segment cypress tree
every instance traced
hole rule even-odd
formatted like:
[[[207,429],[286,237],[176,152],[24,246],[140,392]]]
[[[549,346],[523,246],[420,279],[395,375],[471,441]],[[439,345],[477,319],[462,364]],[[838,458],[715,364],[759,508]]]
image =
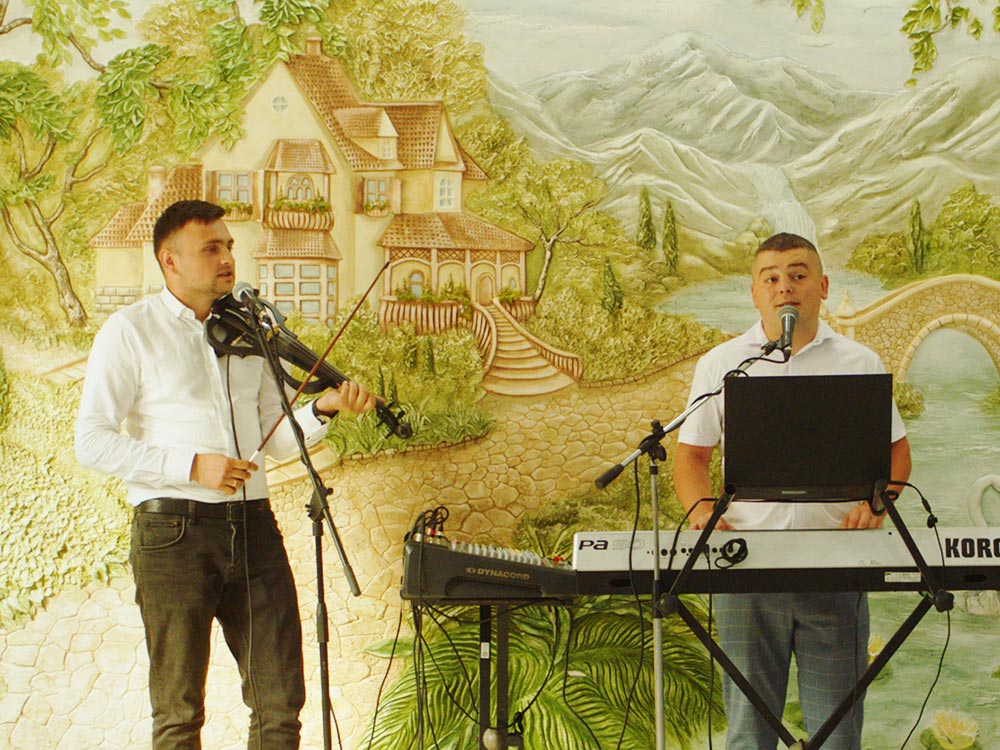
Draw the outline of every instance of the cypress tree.
[[[636,244],[645,250],[650,251],[655,251],[657,242],[655,229],[653,225],[652,210],[648,190],[644,185],[640,191],[639,212],[636,237]]]

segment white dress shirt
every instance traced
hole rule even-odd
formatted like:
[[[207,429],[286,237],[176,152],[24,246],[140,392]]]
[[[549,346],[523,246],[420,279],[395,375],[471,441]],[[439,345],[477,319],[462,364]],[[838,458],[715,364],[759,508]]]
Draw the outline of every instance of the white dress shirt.
[[[751,376],[843,375],[850,374],[879,374],[885,372],[884,364],[872,350],[833,331],[828,324],[820,320],[816,337],[785,363],[755,362],[746,373]],[[855,502],[767,502],[739,501],[733,503],[724,517],[735,529],[800,529],[837,528]],[[746,359],[758,355],[768,339],[759,321],[743,334],[719,345],[704,355],[696,365],[688,403],[701,394],[714,390],[728,373]],[[678,442],[696,446],[712,447],[718,444],[724,458],[724,402],[721,394],[710,399],[689,416],[678,432]],[[906,428],[893,401],[891,421],[891,439],[894,443],[906,436]]]
[[[205,338],[203,323],[165,287],[160,294],[147,297],[111,315],[95,338],[89,358],[76,426],[75,449],[80,464],[124,479],[128,500],[133,506],[154,497],[187,498],[211,503],[244,499],[243,491],[230,497],[189,480],[196,453],[215,453],[249,459],[282,413],[279,392],[263,357],[217,356]],[[284,421],[266,446],[267,453],[280,459],[292,455],[297,448],[291,427]],[[309,446],[320,440],[327,430],[308,405],[295,411]],[[255,461],[259,467],[245,483],[245,497],[252,500],[269,497],[262,456]]]

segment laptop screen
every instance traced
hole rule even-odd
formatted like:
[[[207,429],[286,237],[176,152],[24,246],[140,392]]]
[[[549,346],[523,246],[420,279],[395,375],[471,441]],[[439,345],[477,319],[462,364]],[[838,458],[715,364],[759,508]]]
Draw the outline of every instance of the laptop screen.
[[[724,484],[735,489],[734,499],[801,501],[871,499],[876,481],[890,479],[892,378],[891,374],[764,377],[734,377],[727,380],[724,390],[725,424]]]

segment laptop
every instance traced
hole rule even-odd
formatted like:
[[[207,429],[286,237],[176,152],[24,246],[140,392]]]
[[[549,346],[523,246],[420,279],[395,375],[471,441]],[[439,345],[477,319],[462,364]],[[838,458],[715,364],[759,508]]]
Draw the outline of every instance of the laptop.
[[[871,499],[876,481],[890,479],[892,379],[890,374],[765,377],[734,377],[727,380],[724,390],[725,422],[724,486],[735,491],[734,499],[790,501],[818,501]]]

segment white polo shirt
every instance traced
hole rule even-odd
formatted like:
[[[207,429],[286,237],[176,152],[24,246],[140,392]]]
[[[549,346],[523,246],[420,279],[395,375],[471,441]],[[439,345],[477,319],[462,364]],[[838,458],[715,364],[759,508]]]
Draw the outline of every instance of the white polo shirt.
[[[751,376],[842,375],[851,374],[879,374],[885,372],[884,364],[872,350],[833,331],[828,324],[821,320],[815,338],[783,364],[764,361],[754,363],[746,373]],[[771,502],[737,501],[723,517],[734,529],[800,529],[837,528],[856,502]],[[698,361],[693,378],[688,403],[701,394],[714,390],[728,373],[746,359],[758,355],[768,339],[759,321],[745,333],[712,349]],[[724,402],[721,394],[710,399],[689,416],[678,432],[678,442],[701,447],[713,447],[719,444],[724,459]],[[894,443],[906,436],[906,430],[897,408],[893,402],[891,422],[891,439]]]

